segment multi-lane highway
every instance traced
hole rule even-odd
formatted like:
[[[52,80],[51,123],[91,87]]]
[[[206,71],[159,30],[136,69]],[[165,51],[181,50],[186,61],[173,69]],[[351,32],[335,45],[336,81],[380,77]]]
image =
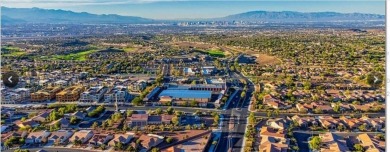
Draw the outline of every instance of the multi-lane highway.
[[[240,90],[236,95],[236,97],[233,97],[233,101],[229,103],[227,110],[221,112],[224,116],[225,119],[222,121],[223,125],[221,138],[216,151],[227,151],[240,152],[243,147],[245,131],[246,131],[247,119],[246,119],[249,114],[248,107],[250,103],[250,99],[251,99],[254,88],[250,81],[241,75],[237,73],[230,73],[231,76],[236,79],[245,79],[248,85],[245,95],[242,99],[241,97],[241,93],[246,90]]]

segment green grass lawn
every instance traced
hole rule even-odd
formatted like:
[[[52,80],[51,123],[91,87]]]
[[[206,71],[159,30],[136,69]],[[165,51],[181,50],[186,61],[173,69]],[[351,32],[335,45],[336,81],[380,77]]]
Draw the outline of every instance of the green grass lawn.
[[[211,49],[206,52],[211,56],[218,57],[225,57],[225,56],[224,52],[218,49]]]
[[[53,56],[53,59],[58,60],[71,60],[84,61],[86,60],[86,56],[90,54],[99,51],[97,50],[94,49],[90,50],[84,51],[76,53],[75,53],[64,55],[57,55]]]
[[[12,46],[6,46],[8,47],[3,47],[1,48],[2,52],[1,51],[3,57],[4,56],[12,56],[16,57],[17,56],[21,56],[26,54],[28,54],[20,49],[20,48]]]
[[[132,52],[136,50],[136,48],[130,47],[126,47],[122,49],[126,52]]]

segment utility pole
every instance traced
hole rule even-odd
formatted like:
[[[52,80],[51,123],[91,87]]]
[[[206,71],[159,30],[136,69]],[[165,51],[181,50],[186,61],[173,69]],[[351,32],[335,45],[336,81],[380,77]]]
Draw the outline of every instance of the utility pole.
[[[119,111],[118,108],[117,93],[116,91],[115,96],[115,100],[116,98],[115,103],[116,111]]]

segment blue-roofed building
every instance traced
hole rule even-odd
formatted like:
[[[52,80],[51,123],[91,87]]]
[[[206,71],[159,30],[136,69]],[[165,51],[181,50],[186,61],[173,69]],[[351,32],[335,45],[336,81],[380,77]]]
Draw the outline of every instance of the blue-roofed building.
[[[164,84],[164,89],[158,96],[160,99],[160,103],[172,102],[172,103],[176,105],[179,104],[187,104],[191,101],[195,101],[197,102],[199,106],[207,106],[207,104],[211,99],[211,98],[213,91],[209,90],[194,90],[193,91],[192,86],[182,85],[168,84]]]
[[[150,93],[146,95],[146,97],[142,100],[147,102],[148,101],[155,100],[155,96],[160,92],[161,92],[162,88],[160,87],[155,87]]]

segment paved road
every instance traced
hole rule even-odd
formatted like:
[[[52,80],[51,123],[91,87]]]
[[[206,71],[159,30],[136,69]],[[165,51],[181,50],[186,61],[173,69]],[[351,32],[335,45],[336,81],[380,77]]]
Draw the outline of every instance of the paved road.
[[[77,149],[61,148],[29,148],[27,149],[31,152],[33,152],[43,149],[49,152],[68,152],[72,151],[77,152],[93,152],[93,150],[89,150]],[[4,152],[14,152],[14,150],[3,150],[5,151],[1,151]]]
[[[247,124],[246,119],[249,113],[248,108],[252,94],[253,90],[254,90],[253,85],[249,85],[248,89],[244,98],[241,98],[241,91],[235,95],[237,96],[228,106],[227,110],[222,112],[225,118],[223,122],[223,125],[221,139],[216,151],[220,151],[227,152],[227,151],[240,152],[242,149],[246,127]],[[231,76],[236,79],[240,79],[245,78],[241,75],[236,73],[230,73]],[[247,79],[247,84],[251,83]],[[234,123],[229,126],[229,122]]]
[[[239,119],[238,121],[239,123],[237,126],[236,131],[235,129],[233,133],[234,141],[234,145],[232,149],[233,152],[239,152],[243,150],[243,144],[245,139],[244,137],[247,125],[247,118],[249,114],[248,108],[252,97],[252,93],[254,92],[254,88],[250,81],[244,77],[240,74],[239,75],[240,77],[245,79],[248,85],[248,88],[244,98],[241,100],[241,104],[239,106],[238,104],[239,111],[236,111],[235,114]]]
[[[202,112],[221,112],[224,110],[217,109],[205,108],[185,107],[179,107],[173,106],[174,109],[187,112],[195,112],[198,110]],[[168,108],[167,106],[155,106],[139,107],[135,107],[127,105],[119,105],[119,110],[128,110],[126,109],[135,110],[145,110],[145,111],[149,110],[153,110],[159,108],[163,109],[164,110]],[[282,113],[280,112],[278,117],[292,116],[296,115],[305,116],[328,116],[330,115],[335,117],[339,117],[345,115],[350,115],[348,114],[312,114],[292,113]],[[385,116],[385,113],[381,112],[383,113],[363,113],[366,115],[370,117],[381,117]],[[254,112],[256,117],[267,117],[267,112]],[[33,109],[18,109],[18,111],[23,112],[28,112],[26,113],[33,112],[37,112],[37,110]],[[105,107],[109,110],[115,110],[114,104],[105,104]],[[21,105],[19,104],[15,104],[11,105],[1,105],[4,107],[16,107]],[[232,102],[233,105],[229,106],[231,107],[226,110],[227,111],[231,110],[231,108],[234,108],[234,104],[237,104],[237,102]],[[85,103],[85,106],[97,105],[101,105],[97,104]],[[244,102],[246,104],[242,107],[246,109],[249,104],[250,103]],[[358,117],[362,115],[363,114],[353,114]],[[242,93],[236,93],[239,95]],[[33,105],[37,105],[39,104],[35,104]]]

